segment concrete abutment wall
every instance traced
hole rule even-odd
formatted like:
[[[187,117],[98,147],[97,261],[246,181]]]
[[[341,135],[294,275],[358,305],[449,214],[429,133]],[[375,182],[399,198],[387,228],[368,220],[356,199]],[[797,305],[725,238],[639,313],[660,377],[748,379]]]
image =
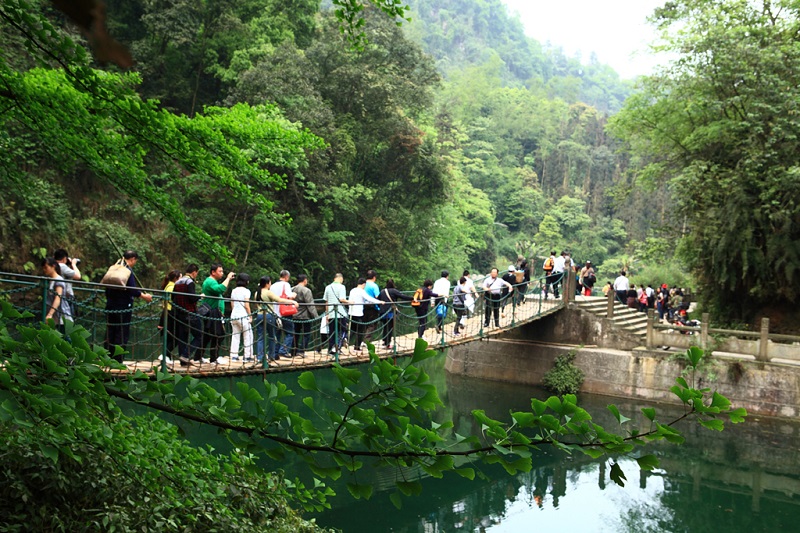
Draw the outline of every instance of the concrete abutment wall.
[[[601,320],[588,316],[580,310],[568,309],[508,333],[501,338],[482,340],[448,348],[446,368],[451,373],[492,380],[541,386],[542,376],[551,368],[556,357],[571,350],[576,350],[575,364],[585,373],[585,381],[580,391],[623,398],[672,403],[678,402],[669,390],[685,367],[685,363],[675,358],[675,354],[662,351],[649,351],[637,346],[642,340],[615,331]],[[709,368],[696,376],[698,388],[708,387],[726,396],[735,407],[744,407],[752,415],[786,418],[800,418],[800,366],[720,358]]]

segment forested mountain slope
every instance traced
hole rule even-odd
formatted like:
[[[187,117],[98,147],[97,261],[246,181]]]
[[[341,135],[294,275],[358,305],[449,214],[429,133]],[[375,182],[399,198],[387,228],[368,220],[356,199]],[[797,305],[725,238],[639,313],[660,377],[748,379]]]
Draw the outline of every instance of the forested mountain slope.
[[[525,87],[544,90],[548,97],[562,99],[568,103],[583,102],[594,107],[603,113],[612,113],[620,109],[623,103],[633,90],[633,82],[621,80],[618,74],[610,66],[599,63],[593,54],[586,63],[575,57],[566,57],[559,46],[543,44],[525,35],[523,24],[516,15],[512,15],[502,0],[410,0],[408,4],[412,11],[412,23],[406,25],[406,31],[411,39],[421,43],[425,51],[435,59],[437,68],[446,78],[473,66],[489,63],[497,56],[503,63],[499,74],[505,85],[513,87]],[[548,24],[545,19],[537,24]]]
[[[318,289],[338,270],[351,279],[367,268],[377,268],[383,277],[394,276],[408,289],[443,268],[484,270],[523,255],[539,256],[553,247],[571,248],[577,258],[620,264],[652,227],[670,216],[659,195],[647,200],[655,208],[645,213],[625,171],[628,159],[605,133],[607,113],[580,100],[594,91],[609,109],[626,88],[606,67],[581,65],[524,37],[520,26],[498,1],[411,2],[420,15],[401,28],[372,7],[364,11],[369,45],[354,53],[340,34],[338,21],[316,1],[174,2],[108,1],[109,30],[130,49],[137,63],[132,73],[120,75],[114,67],[96,65],[82,53],[64,54],[52,35],[36,35],[35,15],[29,29],[2,19],[2,78],[19,89],[2,95],[4,136],[2,208],[11,215],[4,220],[2,258],[8,269],[34,271],[38,256],[62,246],[87,260],[85,273],[96,280],[115,255],[105,230],[124,248],[139,248],[144,278],[154,285],[164,272],[192,260],[205,264],[220,259],[256,276],[286,268],[294,273],[307,272]],[[19,99],[43,95],[42,88],[72,98],[71,105],[91,112],[66,114],[40,98],[35,105],[18,106]],[[44,3],[41,12],[67,30],[63,37],[82,40]],[[27,32],[40,42],[37,50],[20,45]],[[432,57],[405,35],[422,38]],[[112,153],[130,155],[122,169]],[[57,116],[61,129],[41,128]],[[472,28],[463,34],[445,31],[459,26]],[[443,63],[444,49],[459,51]],[[428,41],[437,35],[442,44],[437,50]]]

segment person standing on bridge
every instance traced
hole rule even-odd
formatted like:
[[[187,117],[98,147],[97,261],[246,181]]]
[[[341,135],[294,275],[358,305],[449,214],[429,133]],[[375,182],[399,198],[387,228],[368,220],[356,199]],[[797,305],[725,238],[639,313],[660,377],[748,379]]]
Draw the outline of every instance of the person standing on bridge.
[[[441,334],[447,313],[447,300],[449,296],[450,289],[449,272],[448,270],[443,270],[440,277],[433,285],[432,291],[438,295],[438,297],[434,303],[434,308],[436,311],[436,328],[437,334]],[[443,313],[439,306],[444,305],[444,309]]]
[[[552,275],[555,264],[555,251],[551,251],[550,256],[544,261],[543,265],[543,269],[545,277],[545,284],[544,299],[546,300],[554,280]]]
[[[564,280],[565,270],[567,267],[567,253],[563,250],[560,255],[555,258],[552,276],[553,280],[552,284],[554,297],[557,299],[559,298],[559,288]]]
[[[123,358],[122,353],[116,354],[116,347],[120,347],[123,351],[127,350],[127,345],[129,340],[134,298],[138,297],[147,302],[152,302],[152,295],[143,291],[138,287],[135,276],[132,272],[132,268],[138,261],[138,253],[129,249],[123,255],[124,265],[131,273],[124,288],[118,288],[106,287],[107,334],[106,341],[106,348],[114,359],[122,364]]]
[[[484,280],[483,285],[485,300],[485,309],[484,328],[489,328],[491,316],[494,316],[495,327],[500,327],[500,308],[503,292],[503,287],[508,288],[509,292],[513,293],[514,289],[512,285],[498,277],[498,268],[493,268],[489,276]]]
[[[365,325],[364,342],[371,342],[373,334],[380,326],[379,317],[380,305],[370,305],[364,305],[363,321]],[[377,274],[375,270],[367,270],[365,277],[366,283],[364,289],[367,295],[378,300],[380,292],[380,289],[376,282],[377,278]],[[382,337],[378,333],[375,337]]]
[[[277,303],[274,306],[275,315],[280,317],[281,326],[279,329],[279,339],[281,330],[283,338],[278,343],[277,357],[291,357],[294,340],[295,324],[293,317],[296,311],[289,314],[290,310],[281,312],[281,304]],[[289,270],[281,270],[278,282],[274,283],[271,290],[280,297],[285,299],[296,300],[296,295],[289,284],[290,274]]]
[[[200,298],[196,293],[196,286],[195,281],[200,268],[194,263],[190,263],[186,268],[183,276],[176,281],[171,295],[176,325],[176,334],[180,366],[187,366],[191,364],[189,357],[190,351],[190,336],[191,338],[191,346],[195,351],[202,343],[202,323],[197,313],[197,303]]]
[[[323,296],[326,306],[326,315],[328,322],[328,329],[329,333],[328,340],[328,354],[333,356],[340,351],[346,337],[347,326],[346,311],[342,304],[347,303],[346,294],[346,290],[343,284],[343,273],[336,273],[333,282],[326,287]]]
[[[461,321],[467,310],[466,307],[466,299],[469,293],[468,293],[466,288],[467,278],[462,276],[458,281],[458,284],[454,287],[453,294],[453,308],[456,315],[456,319],[454,327],[454,336],[460,336],[459,328],[461,324]]]
[[[250,276],[245,273],[239,273],[236,282],[236,286],[232,291],[230,297],[232,308],[230,319],[232,334],[230,342],[230,357],[232,361],[239,361],[239,356],[240,340],[243,347],[243,358],[245,362],[253,361],[253,333],[251,325],[252,321],[252,316],[249,301],[251,298],[251,292],[247,287],[250,281]]]
[[[516,274],[516,267],[513,265],[509,265],[507,272],[502,276],[502,280],[506,282],[510,286],[515,286],[517,277]],[[502,291],[501,316],[503,318],[505,318],[505,309],[510,299],[510,293],[508,288],[504,287]]]
[[[314,301],[312,292],[308,287],[308,278],[306,274],[301,274],[297,276],[297,284],[292,290],[297,296],[296,301],[301,305],[295,317],[297,329],[295,339],[295,350],[292,354],[302,358],[305,356],[305,351],[309,343],[311,327],[311,322],[319,316]]]
[[[72,280],[81,280],[81,274],[78,267],[81,261],[79,258],[70,258],[68,252],[64,249],[57,249],[54,253],[53,258],[60,264],[61,274],[65,281],[66,288],[66,292],[65,296],[70,303],[71,310],[74,316],[76,310]]]
[[[396,305],[397,301],[411,301],[413,298],[398,291],[392,278],[386,280],[385,288],[379,294],[378,299],[385,303],[381,305],[380,315],[383,326],[382,335],[383,345],[386,350],[390,350],[394,332]]]
[[[433,283],[430,279],[426,279],[421,287],[416,291],[412,301],[412,305],[418,318],[418,338],[422,338],[427,327],[428,313],[432,299],[440,296],[432,290]]]
[[[468,312],[462,320],[463,321],[462,325],[465,325],[465,318],[472,316],[475,310],[475,303],[478,298],[478,294],[475,289],[473,281],[468,270],[463,270],[462,277],[466,278],[465,290],[467,294],[465,303]]]
[[[48,285],[45,320],[52,319],[58,330],[64,333],[64,320],[72,321],[70,307],[69,303],[66,298],[67,292],[66,283],[61,273],[61,265],[52,257],[43,258],[41,265],[44,276],[52,279]]]
[[[596,281],[596,277],[595,272],[592,266],[591,261],[586,261],[585,266],[581,269],[580,274],[580,284],[583,288],[583,292],[584,296],[591,296],[593,287]]]
[[[203,333],[201,342],[194,354],[195,361],[217,364],[219,359],[219,352],[221,341],[225,333],[223,322],[225,303],[222,297],[227,291],[229,282],[236,273],[230,271],[225,277],[223,266],[219,263],[213,263],[210,268],[209,275],[202,284],[202,292],[204,296],[198,307],[198,312],[203,318]],[[209,347],[209,359],[205,360],[202,356],[207,347]]]
[[[364,336],[366,325],[364,318],[365,312],[364,308],[369,304],[375,304],[379,305],[383,302],[367,294],[365,290],[366,278],[359,278],[357,282],[357,286],[351,289],[348,299],[351,324],[352,338],[351,349],[356,356],[362,356],[362,343]]]
[[[265,303],[259,305],[259,311],[256,318],[256,323],[255,327],[256,331],[256,360],[261,363],[266,355],[268,361],[274,361],[278,359],[277,352],[277,315],[270,311],[270,306],[265,302],[270,302],[288,305],[298,306],[296,301],[280,297],[272,291],[272,280],[270,276],[264,276],[260,278],[259,287],[256,293],[256,301]],[[265,351],[265,340],[267,346]]]
[[[627,300],[629,287],[629,281],[626,275],[626,271],[622,270],[619,276],[614,280],[613,287],[617,295],[617,299],[625,305],[627,304]]]

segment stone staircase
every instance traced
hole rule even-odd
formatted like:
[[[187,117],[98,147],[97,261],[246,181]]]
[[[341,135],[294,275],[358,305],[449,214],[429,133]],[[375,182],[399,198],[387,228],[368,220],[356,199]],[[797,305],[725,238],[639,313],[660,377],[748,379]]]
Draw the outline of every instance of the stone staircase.
[[[646,338],[646,331],[647,317],[646,313],[642,313],[623,305],[619,302],[615,302],[614,309],[614,315],[611,321],[614,327],[622,330],[642,338]],[[599,318],[606,318],[608,301],[606,297],[602,296],[576,296],[575,303],[578,308],[593,314]]]

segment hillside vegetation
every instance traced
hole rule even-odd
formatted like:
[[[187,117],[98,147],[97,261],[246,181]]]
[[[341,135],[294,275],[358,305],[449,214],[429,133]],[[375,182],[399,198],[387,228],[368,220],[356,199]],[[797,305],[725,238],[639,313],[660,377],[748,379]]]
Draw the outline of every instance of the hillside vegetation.
[[[204,264],[217,260],[257,276],[287,268],[294,273],[307,272],[318,291],[339,270],[350,280],[368,268],[376,268],[383,279],[392,276],[407,290],[444,268],[483,271],[515,261],[518,254],[539,259],[552,249],[570,249],[577,260],[592,260],[608,278],[620,267],[638,268],[644,282],[665,276],[642,267],[669,264],[677,239],[668,191],[643,192],[628,172],[630,158],[606,132],[608,118],[632,90],[606,65],[582,63],[524,36],[521,25],[498,0],[410,2],[413,21],[400,27],[376,9],[365,9],[367,47],[354,52],[342,36],[338,20],[317,1],[173,2],[166,6],[148,1],[108,1],[109,29],[130,50],[137,63],[130,73],[94,63],[82,48],[64,55],[61,38],[81,39],[44,3],[41,8],[66,34],[38,36],[6,17],[2,29],[2,77],[10,91],[3,94],[3,188],[2,257],[7,269],[33,271],[39,256],[60,246],[85,259],[85,274],[96,281],[116,254],[111,242],[141,251],[142,276],[154,285],[164,272],[192,260]],[[685,282],[679,269],[672,268],[670,283]],[[32,36],[40,47],[22,46]]]

